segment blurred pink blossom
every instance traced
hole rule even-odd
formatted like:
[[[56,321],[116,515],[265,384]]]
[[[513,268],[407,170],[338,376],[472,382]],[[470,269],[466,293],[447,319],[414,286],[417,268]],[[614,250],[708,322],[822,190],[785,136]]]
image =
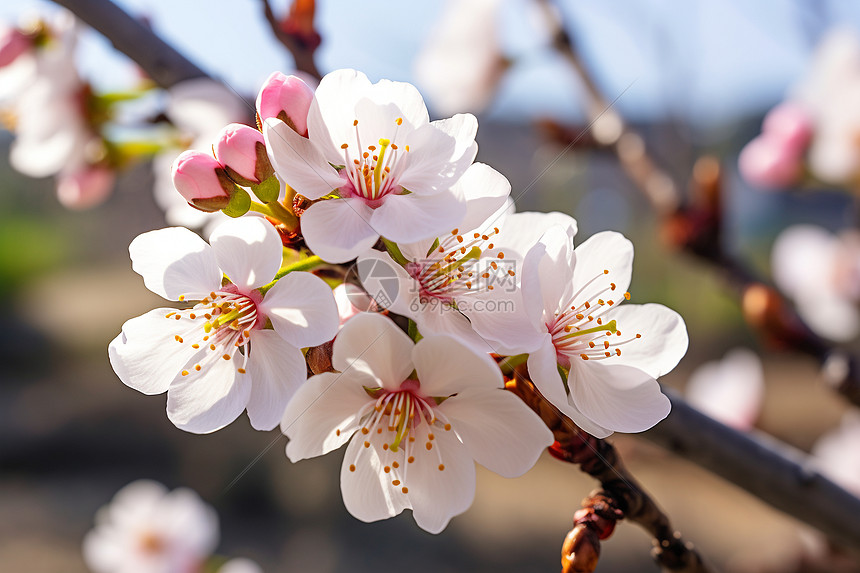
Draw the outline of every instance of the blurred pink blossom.
[[[860,299],[860,237],[855,233],[844,233],[838,236],[822,228],[810,225],[797,225],[789,228],[779,235],[774,245],[771,256],[773,278],[779,288],[795,302],[798,312],[811,329],[820,335],[838,341],[846,341],[855,337],[860,331],[860,315],[857,304]]]
[[[706,363],[697,368],[690,377],[686,389],[686,397],[689,403],[707,415],[737,430],[746,431],[751,429],[759,415],[764,391],[763,367],[757,354],[744,348],[737,348],[728,352],[723,359]]]
[[[820,471],[832,480],[855,495],[860,496],[860,414],[856,411],[851,411],[844,416],[840,426],[820,438],[816,443],[811,453]]]
[[[0,67],[7,66],[17,59],[19,56],[32,49],[33,45],[31,37],[25,34],[20,29],[8,27],[2,28],[2,24],[0,24]]]
[[[448,0],[439,22],[416,60],[415,71],[417,82],[427,94],[430,101],[440,114],[447,115],[465,111],[480,112],[490,103],[509,65],[502,52],[499,40],[499,13],[502,2],[498,0]]]
[[[88,165],[82,169],[68,172],[61,172],[57,177],[57,193],[59,201],[69,209],[84,209],[92,207],[104,201],[111,193],[116,177],[115,171],[107,167],[97,165],[93,166]]]

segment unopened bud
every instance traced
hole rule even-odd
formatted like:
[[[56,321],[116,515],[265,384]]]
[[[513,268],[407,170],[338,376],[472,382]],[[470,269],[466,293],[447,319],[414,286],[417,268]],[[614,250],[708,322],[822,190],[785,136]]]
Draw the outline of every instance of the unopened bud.
[[[190,205],[202,211],[213,212],[223,209],[228,206],[236,187],[226,174],[221,164],[212,156],[202,152],[191,150],[187,150],[178,156],[172,167],[172,173],[174,185],[179,192]]]
[[[231,178],[238,183],[247,186],[256,185],[267,179],[274,173],[267,154],[263,135],[258,130],[235,122],[226,126],[220,133],[215,144],[215,154],[218,161],[224,167]]]
[[[563,573],[592,573],[596,568],[600,553],[600,543],[597,533],[582,523],[574,527],[565,538],[562,548],[561,564]]]
[[[33,43],[32,37],[22,32],[16,28],[0,28],[0,68],[8,65],[15,61],[18,57],[33,47]]]
[[[276,118],[285,122],[295,131],[304,137],[308,136],[307,118],[314,93],[312,88],[299,78],[295,76],[287,76],[279,72],[274,72],[267,80],[258,95],[256,103],[258,117],[261,123],[270,118]]]

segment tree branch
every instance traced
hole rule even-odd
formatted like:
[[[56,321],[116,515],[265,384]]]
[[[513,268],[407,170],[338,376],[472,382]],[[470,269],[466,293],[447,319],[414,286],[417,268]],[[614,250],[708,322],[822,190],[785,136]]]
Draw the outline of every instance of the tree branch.
[[[310,75],[318,80],[322,77],[315,63],[314,54],[319,41],[319,35],[311,31],[312,38],[304,40],[296,34],[290,34],[285,31],[274,13],[269,0],[262,0],[264,14],[275,36],[293,56],[296,69]],[[304,14],[305,18],[312,20],[314,7],[312,2],[307,7],[304,11],[310,11],[310,15]]]
[[[143,23],[131,16],[109,0],[53,0],[58,4],[73,12],[78,18],[106,37],[115,48],[130,58],[160,86],[164,88],[169,88],[182,81],[202,77],[209,77],[206,73],[165,42]]]
[[[667,418],[641,436],[693,462],[739,486],[777,509],[815,527],[838,544],[860,549],[860,500],[830,481],[814,469],[805,454],[765,434],[742,434],[697,411],[676,395],[669,394],[673,409]]]

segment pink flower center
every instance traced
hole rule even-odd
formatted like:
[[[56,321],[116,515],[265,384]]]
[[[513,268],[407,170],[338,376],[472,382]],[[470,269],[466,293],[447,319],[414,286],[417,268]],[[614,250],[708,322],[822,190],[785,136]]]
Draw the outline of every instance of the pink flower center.
[[[251,331],[263,327],[266,322],[266,317],[257,307],[262,298],[255,292],[247,294],[239,292],[238,288],[231,284],[218,291],[214,291],[190,309],[172,311],[165,315],[165,319],[188,322],[188,328],[173,338],[180,344],[189,344],[197,352],[195,356],[196,362],[192,370],[182,370],[181,375],[186,376],[203,372],[219,360],[233,360],[239,373],[244,374],[250,350],[250,341]],[[241,359],[236,359],[238,354]]]
[[[422,468],[435,467],[438,472],[445,470],[434,431],[451,432],[452,426],[436,406],[446,398],[440,399],[426,396],[421,393],[419,380],[406,379],[396,391],[382,388],[366,389],[368,395],[375,399],[367,404],[359,414],[360,428],[353,439],[363,440],[363,447],[349,466],[350,473],[355,472],[358,464],[381,462],[383,472],[394,488],[406,495],[409,491],[409,468],[417,463]],[[377,451],[375,456],[361,455],[372,446]],[[339,428],[335,434],[341,435]]]
[[[348,143],[341,144],[345,161],[341,175],[346,177],[347,183],[340,189],[346,196],[361,198],[374,208],[378,207],[389,194],[401,194],[404,190],[396,182],[406,162],[400,147],[395,142],[403,118],[398,118],[395,122],[394,133],[391,139],[381,138],[374,144],[363,147],[358,128],[358,120],[354,121],[357,150],[357,156],[353,154]],[[406,144],[403,148],[407,154],[410,148]]]
[[[561,309],[546,325],[556,349],[558,361],[565,367],[570,367],[570,359],[577,356],[583,360],[603,360],[622,354],[622,346],[642,337],[638,332],[633,338],[624,339],[615,319],[606,321],[604,316],[617,302],[613,295],[617,288],[614,282],[587,298],[582,293],[595,282],[609,274],[609,270],[605,270],[589,281],[565,303],[561,305]],[[625,292],[622,299],[629,300],[630,296],[629,292]]]

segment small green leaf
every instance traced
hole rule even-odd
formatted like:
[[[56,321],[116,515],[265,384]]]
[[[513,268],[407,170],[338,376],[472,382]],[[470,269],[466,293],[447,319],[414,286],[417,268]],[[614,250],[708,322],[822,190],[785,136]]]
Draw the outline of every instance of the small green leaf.
[[[243,189],[237,188],[230,200],[230,202],[227,207],[222,210],[226,215],[235,218],[240,217],[249,211],[251,204],[251,196]]]

